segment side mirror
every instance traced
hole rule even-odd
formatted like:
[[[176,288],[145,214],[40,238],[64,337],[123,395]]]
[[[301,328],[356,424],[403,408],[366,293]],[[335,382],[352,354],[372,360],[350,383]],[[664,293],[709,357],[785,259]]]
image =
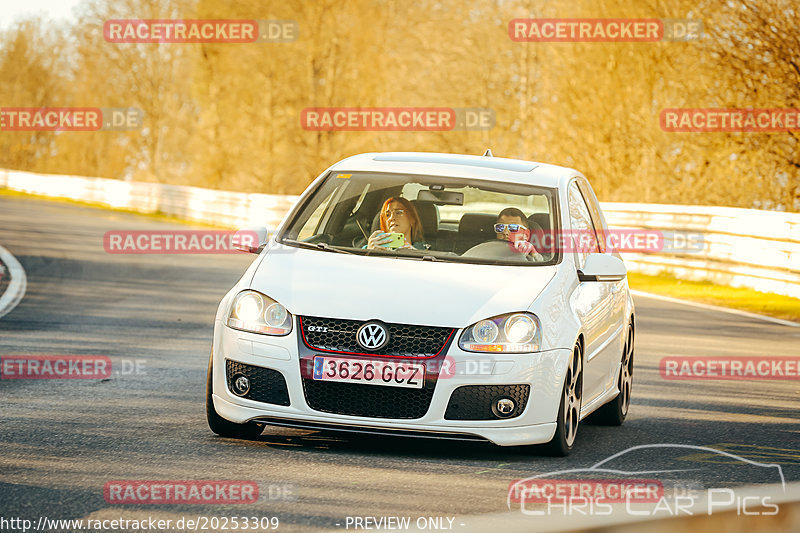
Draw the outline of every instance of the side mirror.
[[[233,236],[231,242],[234,249],[246,252],[258,254],[262,251],[268,240],[268,231],[266,227],[250,227],[239,229]]]
[[[592,253],[587,256],[583,269],[578,270],[578,275],[579,281],[596,281],[607,282],[620,281],[626,277],[626,268],[622,260],[612,255],[597,253]]]

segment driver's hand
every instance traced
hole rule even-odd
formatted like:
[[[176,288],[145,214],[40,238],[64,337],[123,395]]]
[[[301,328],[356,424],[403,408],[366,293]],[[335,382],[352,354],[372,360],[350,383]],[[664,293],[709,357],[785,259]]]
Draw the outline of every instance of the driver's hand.
[[[391,235],[380,230],[377,230],[370,235],[367,244],[367,248],[370,249],[382,248],[392,240]]]
[[[543,256],[537,252],[533,244],[527,241],[520,240],[513,243],[514,250],[520,253],[528,255],[528,259],[535,261],[544,261]]]
[[[536,251],[532,243],[522,240],[520,240],[513,243],[513,248],[516,252],[526,254],[531,253]]]

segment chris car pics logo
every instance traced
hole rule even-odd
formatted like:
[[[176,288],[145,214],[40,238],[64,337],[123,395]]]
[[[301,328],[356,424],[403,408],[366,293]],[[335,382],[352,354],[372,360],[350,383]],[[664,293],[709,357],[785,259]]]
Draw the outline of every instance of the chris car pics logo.
[[[768,516],[779,514],[777,499],[786,492],[785,478],[780,464],[763,463],[713,447],[678,444],[650,444],[633,446],[602,460],[587,468],[575,468],[543,473],[512,482],[508,487],[507,504],[509,509],[517,508],[525,516],[630,516],[656,518],[683,515],[707,515],[734,511],[737,515]],[[736,465],[720,471],[719,464]],[[705,471],[699,465],[708,464]]]

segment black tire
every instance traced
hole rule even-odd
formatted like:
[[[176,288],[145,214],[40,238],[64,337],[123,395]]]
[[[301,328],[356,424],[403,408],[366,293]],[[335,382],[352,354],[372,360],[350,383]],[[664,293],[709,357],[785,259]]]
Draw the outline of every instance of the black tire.
[[[557,426],[555,434],[550,442],[543,446],[542,451],[547,455],[558,457],[568,456],[573,449],[578,429],[582,402],[583,374],[583,351],[580,343],[576,343],[562,390],[557,420]]]
[[[206,414],[209,427],[214,433],[223,437],[243,439],[255,439],[261,434],[265,425],[252,422],[241,424],[232,422],[220,416],[215,410],[212,397],[213,391],[213,353],[209,360],[207,373],[206,394]]]
[[[634,331],[633,324],[629,324],[626,334],[626,339],[623,348],[621,359],[619,376],[617,385],[620,392],[615,398],[601,407],[591,415],[591,422],[599,425],[614,426],[618,426],[622,425],[628,413],[631,399],[631,394],[633,379],[634,353]]]

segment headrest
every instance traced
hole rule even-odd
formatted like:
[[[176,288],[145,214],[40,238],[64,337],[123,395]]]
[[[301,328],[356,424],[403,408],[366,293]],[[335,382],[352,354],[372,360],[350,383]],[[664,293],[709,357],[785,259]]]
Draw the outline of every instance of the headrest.
[[[463,215],[459,223],[459,234],[467,234],[474,237],[478,236],[486,238],[491,238],[495,236],[494,228],[493,227],[496,220],[496,215],[488,214],[468,213]]]
[[[530,228],[535,229],[532,223],[536,224],[543,230],[550,229],[550,215],[547,213],[536,213],[528,217],[529,224],[531,224]]]
[[[412,200],[411,203],[416,209],[422,224],[423,234],[428,238],[433,238],[438,233],[439,215],[438,208],[431,202]]]

